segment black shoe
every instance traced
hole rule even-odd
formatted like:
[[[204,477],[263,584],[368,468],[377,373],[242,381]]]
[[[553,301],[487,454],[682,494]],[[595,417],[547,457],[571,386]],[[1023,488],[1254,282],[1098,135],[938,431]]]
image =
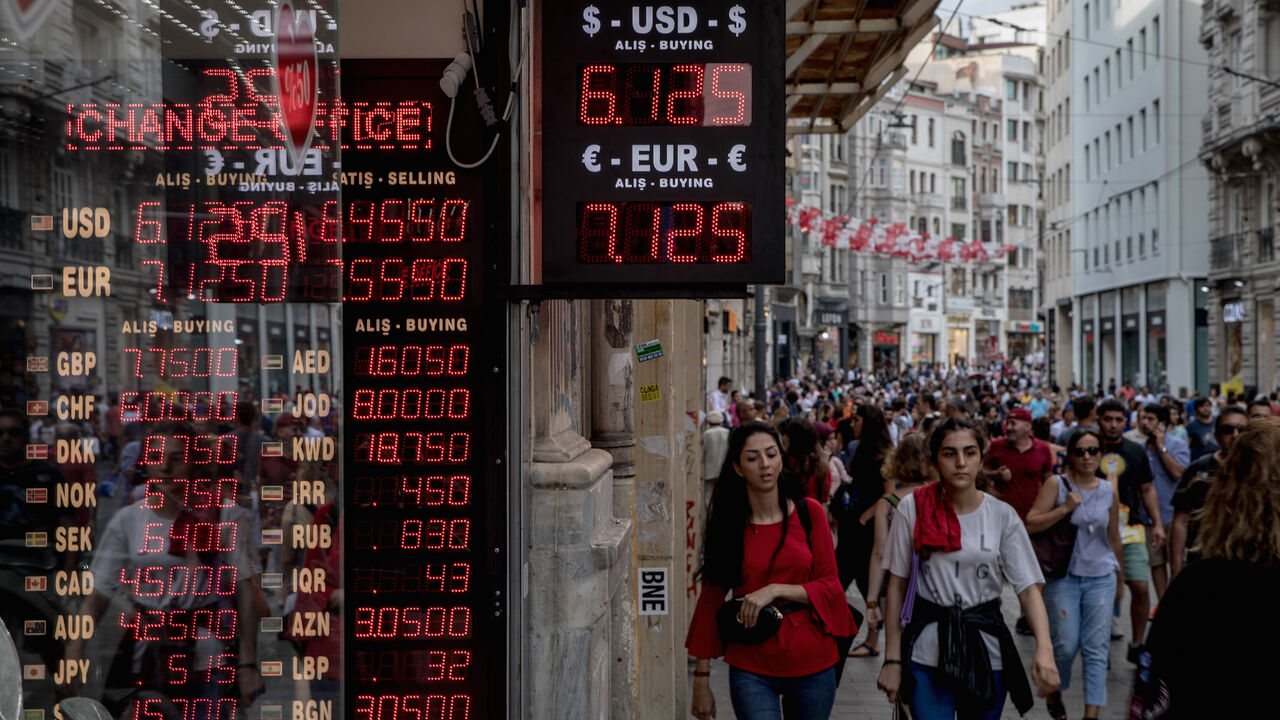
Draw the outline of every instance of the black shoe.
[[[1046,698],[1046,709],[1050,716],[1054,720],[1066,720],[1067,716],[1066,709],[1060,692],[1054,692]]]
[[[1140,644],[1139,645],[1129,644],[1127,654],[1127,660],[1132,663],[1137,664],[1139,661],[1140,656],[1145,650],[1145,646]]]
[[[1030,626],[1028,620],[1024,617],[1019,617],[1015,625],[1015,629],[1018,634],[1028,636],[1034,635],[1034,632]]]

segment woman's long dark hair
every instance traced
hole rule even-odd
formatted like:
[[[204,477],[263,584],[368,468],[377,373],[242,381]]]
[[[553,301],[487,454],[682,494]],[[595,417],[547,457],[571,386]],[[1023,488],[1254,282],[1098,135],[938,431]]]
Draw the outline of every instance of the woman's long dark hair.
[[[704,582],[726,589],[737,587],[743,583],[743,539],[751,513],[745,479],[734,469],[734,463],[739,462],[747,440],[760,432],[769,435],[777,445],[780,459],[783,453],[779,434],[770,424],[760,421],[751,421],[734,428],[730,434],[726,456],[716,482],[707,512],[703,538],[702,563],[695,576],[695,581]],[[770,564],[777,556],[785,542],[788,525],[787,501],[791,500],[798,512],[805,509],[804,494],[797,479],[780,468],[778,483],[778,502],[783,514],[782,534]]]
[[[858,445],[848,462],[848,469],[853,483],[858,492],[854,509],[859,516],[883,494],[883,478],[880,467],[883,460],[893,446],[888,426],[882,411],[871,404],[864,404],[856,407],[856,413],[862,420],[861,432]]]

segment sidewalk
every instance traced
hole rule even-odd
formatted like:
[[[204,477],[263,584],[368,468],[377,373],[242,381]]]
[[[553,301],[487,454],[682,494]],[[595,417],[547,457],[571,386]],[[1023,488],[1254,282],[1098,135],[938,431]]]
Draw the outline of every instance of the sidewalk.
[[[884,696],[876,687],[876,680],[884,653],[878,658],[848,658],[832,716],[832,720],[890,720],[891,708]],[[1135,667],[1125,659],[1130,625],[1127,599],[1116,627],[1125,633],[1126,639],[1111,642],[1111,667],[1108,673],[1108,703],[1101,715],[1102,720],[1124,720],[1127,716],[1128,701]],[[711,685],[717,705],[717,720],[726,720],[734,717],[728,686],[728,667],[719,659],[712,663]],[[1073,670],[1071,686],[1064,694],[1068,717],[1077,720],[1083,716],[1082,666],[1078,656]],[[1043,701],[1037,697],[1035,706],[1024,716],[1019,716],[1013,705],[1007,702],[1002,718],[1012,720],[1023,717],[1033,720],[1049,720]],[[1011,629],[1018,615],[1018,601],[1011,589],[1006,586],[1002,603],[1008,624]],[[1014,634],[1026,668],[1034,651],[1033,638]],[[861,610],[861,599],[850,601]]]

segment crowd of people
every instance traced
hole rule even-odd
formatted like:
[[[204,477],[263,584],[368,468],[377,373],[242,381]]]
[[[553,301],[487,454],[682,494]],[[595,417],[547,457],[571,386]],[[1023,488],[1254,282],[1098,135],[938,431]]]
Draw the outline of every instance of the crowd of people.
[[[865,376],[856,371],[774,380],[763,397],[742,393],[726,376],[709,395],[703,446],[708,501],[698,600],[685,645],[695,661],[692,713],[701,720],[717,713],[709,681],[710,659],[723,656],[730,667],[730,696],[738,718],[827,718],[848,658],[882,658],[877,683],[895,707],[920,720],[1000,717],[1007,697],[1024,714],[1033,703],[1033,688],[1054,720],[1068,717],[1064,699],[1079,655],[1085,720],[1126,701],[1129,718],[1202,717],[1207,708],[1248,710],[1261,699],[1262,684],[1225,695],[1211,680],[1229,669],[1192,676],[1207,618],[1189,614],[1213,605],[1212,586],[1273,588],[1280,580],[1280,464],[1263,462],[1280,452],[1280,405],[1276,396],[1179,398],[1127,383],[1095,389],[1049,387],[1040,368],[913,368],[894,376]],[[1111,643],[1122,639],[1136,676],[1132,695],[1118,703],[1106,693]],[[1013,631],[1035,638],[1029,675],[999,608],[1005,584],[1016,594],[1021,613]],[[1280,624],[1268,618],[1254,644],[1280,639]],[[1131,634],[1125,638],[1118,622],[1127,593]],[[1231,646],[1248,656],[1248,639],[1236,638]],[[855,587],[865,611],[846,604]],[[1254,615],[1223,623],[1241,630]]]

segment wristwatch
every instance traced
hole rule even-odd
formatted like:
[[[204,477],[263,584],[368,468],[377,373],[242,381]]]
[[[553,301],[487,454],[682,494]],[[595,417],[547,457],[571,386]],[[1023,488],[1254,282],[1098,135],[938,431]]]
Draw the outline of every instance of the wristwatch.
[[[1160,450],[1162,454],[1164,453],[1168,453],[1167,446],[1161,446]]]

